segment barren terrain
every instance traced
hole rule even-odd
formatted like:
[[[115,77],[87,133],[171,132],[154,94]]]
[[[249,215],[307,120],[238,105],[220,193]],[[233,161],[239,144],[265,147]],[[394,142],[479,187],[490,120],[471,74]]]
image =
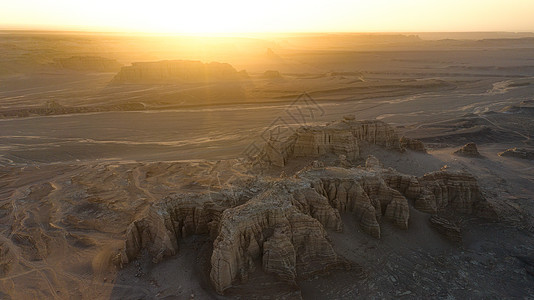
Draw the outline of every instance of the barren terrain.
[[[534,149],[534,42],[533,37],[498,34],[480,37],[419,35],[342,35],[217,39],[148,37],[63,33],[1,32],[0,45],[0,299],[48,298],[115,299],[246,299],[267,297],[297,299],[393,298],[529,298],[534,292],[534,161],[528,158]],[[330,203],[338,214],[343,229],[330,227],[312,212],[304,219],[325,234],[321,253],[298,246],[297,222],[288,215],[297,260],[293,278],[265,254],[251,255],[252,259],[224,286],[224,270],[215,268],[212,257],[225,257],[223,228],[233,228],[226,215],[245,213],[248,207],[276,200],[285,203],[277,185],[300,186],[323,168],[337,174],[371,172],[365,161],[372,154],[386,168],[423,181],[424,174],[435,171],[472,173],[483,198],[497,214],[493,218],[465,212],[420,210],[410,195],[404,195],[409,206],[408,228],[400,229],[395,218],[386,214],[380,223],[380,238],[373,237],[354,215]],[[262,158],[265,143],[294,134],[302,127],[352,119],[387,122],[398,135],[423,142],[427,154],[408,147],[404,152],[364,139],[357,155],[349,158],[345,142],[315,156],[284,157],[282,165]],[[199,205],[208,201],[217,207],[212,225],[184,229],[176,234],[176,245],[156,254],[142,237],[135,257],[120,258],[135,234],[132,225],[158,245],[162,232],[151,216],[153,209],[179,201]],[[158,79],[164,71],[157,70],[150,80],[118,74],[133,63],[179,60],[228,63],[223,73],[233,80],[220,80],[218,70]],[[461,242],[450,241],[430,224],[429,216],[437,214],[461,228]],[[258,249],[288,242],[276,231],[285,226],[277,225],[262,232]],[[323,269],[315,267],[312,253],[325,256],[325,247],[333,249],[334,262]],[[452,154],[468,142],[475,142],[480,155],[474,158]],[[524,149],[523,155],[498,155],[510,148]],[[298,262],[299,257],[309,257],[310,266]]]

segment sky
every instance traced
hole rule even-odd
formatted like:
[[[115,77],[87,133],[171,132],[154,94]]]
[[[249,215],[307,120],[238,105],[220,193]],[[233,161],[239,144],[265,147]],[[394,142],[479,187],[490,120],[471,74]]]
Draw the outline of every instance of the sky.
[[[510,31],[515,32],[534,31],[534,0],[332,0],[327,1],[313,0],[299,1],[267,0],[263,1],[245,0],[157,0],[143,1],[93,0],[89,1],[67,0],[0,0],[0,29],[67,30],[150,32],[173,33],[226,33],[269,32],[453,32],[476,31]]]

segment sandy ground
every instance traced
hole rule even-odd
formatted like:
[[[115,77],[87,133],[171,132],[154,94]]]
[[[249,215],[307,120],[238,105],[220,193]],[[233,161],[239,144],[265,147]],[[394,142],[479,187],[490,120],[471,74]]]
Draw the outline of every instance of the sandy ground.
[[[130,39],[82,37],[67,39],[43,38],[41,48],[23,35],[0,35],[4,71],[0,76],[0,112],[40,107],[52,100],[62,105],[94,107],[132,102],[144,104],[143,111],[113,111],[0,119],[0,298],[191,299],[218,299],[206,277],[210,243],[205,237],[194,236],[182,241],[178,255],[155,265],[145,256],[119,270],[110,264],[112,253],[123,238],[126,227],[152,203],[172,193],[216,188],[228,180],[238,178],[247,171],[232,158],[243,157],[264,143],[264,138],[278,127],[290,133],[295,127],[340,119],[343,115],[355,114],[358,119],[379,119],[394,125],[401,134],[423,140],[429,148],[429,154],[409,152],[399,155],[373,147],[367,151],[387,166],[415,176],[444,167],[454,170],[466,170],[476,176],[486,197],[500,210],[500,221],[496,224],[463,217],[464,241],[461,246],[450,244],[425,224],[429,216],[413,210],[409,231],[386,227],[380,241],[359,232],[352,218],[345,216],[343,233],[328,233],[337,252],[361,268],[303,280],[299,292],[258,271],[246,284],[230,290],[226,298],[301,297],[308,299],[385,298],[474,298],[529,297],[533,294],[534,278],[519,257],[534,255],[534,162],[496,154],[514,146],[532,150],[533,119],[534,63],[531,56],[534,46],[524,41],[462,42],[438,41],[377,47],[359,41],[333,50],[322,44],[310,49],[310,39],[251,42],[246,48],[251,54],[238,61],[234,52],[198,57],[184,50],[182,57],[169,57],[171,51],[149,51],[147,45]],[[249,70],[251,80],[237,86],[161,85],[109,86],[114,74],[53,69],[48,64],[52,58],[82,54],[103,55],[106,44],[111,48],[107,56],[126,64],[135,61],[180,58],[192,59],[227,58],[236,68]],[[452,155],[453,150],[470,141],[477,142],[482,158],[466,158]],[[267,69],[279,69],[284,78],[271,81],[260,76]],[[267,48],[272,47],[277,57],[264,55]],[[305,91],[312,99],[295,101]],[[269,171],[276,176],[283,170],[275,169]],[[90,48],[91,42],[102,46]],[[522,109],[509,109],[515,104]]]

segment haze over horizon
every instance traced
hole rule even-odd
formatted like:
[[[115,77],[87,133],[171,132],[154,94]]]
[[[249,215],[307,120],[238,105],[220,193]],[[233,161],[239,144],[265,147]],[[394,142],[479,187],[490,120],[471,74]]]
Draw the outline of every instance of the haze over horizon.
[[[437,32],[510,31],[517,32],[534,31],[534,2],[527,0],[515,0],[507,1],[491,0],[487,1],[475,0],[464,1],[410,0],[348,1],[344,0],[326,1],[315,0],[309,1],[293,1],[289,3],[278,0],[263,3],[235,0],[222,2],[206,0],[184,3],[177,3],[167,0],[157,0],[150,3],[136,2],[94,0],[90,4],[67,0],[51,1],[20,0],[22,1],[4,3],[0,12],[0,29],[59,30],[148,32],[152,33],[209,34],[243,33],[260,32],[264,33],[277,32]]]

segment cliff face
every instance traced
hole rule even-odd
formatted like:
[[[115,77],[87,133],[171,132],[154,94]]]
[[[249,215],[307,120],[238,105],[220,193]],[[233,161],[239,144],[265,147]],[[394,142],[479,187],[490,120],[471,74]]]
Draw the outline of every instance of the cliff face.
[[[480,192],[475,179],[467,173],[433,172],[419,178],[383,168],[375,157],[369,157],[366,167],[352,168],[311,166],[302,170],[294,177],[264,182],[261,188],[252,190],[243,186],[234,186],[237,193],[251,195],[242,205],[220,205],[229,202],[227,196],[220,194],[215,201],[205,195],[182,195],[170,197],[164,202],[149,208],[143,217],[133,222],[127,230],[124,247],[115,260],[120,263],[131,261],[145,248],[155,261],[178,252],[178,239],[194,234],[208,234],[213,240],[210,279],[217,292],[221,294],[232,285],[246,280],[259,261],[265,272],[274,274],[291,285],[296,285],[297,279],[335,268],[347,267],[346,262],[335,253],[327,237],[326,229],[339,231],[343,229],[340,213],[349,213],[355,216],[361,229],[379,239],[381,232],[381,223],[385,220],[403,229],[408,229],[410,221],[410,206],[431,213],[449,210],[458,213],[490,215],[492,210]]]
[[[231,286],[246,280],[259,264],[264,272],[271,273],[291,285],[296,285],[299,279],[331,269],[348,267],[347,262],[335,253],[325,230],[344,231],[341,214],[352,214],[358,222],[358,226],[370,235],[380,239],[382,222],[389,222],[402,229],[410,230],[410,206],[430,214],[446,212],[495,217],[495,212],[483,196],[474,177],[465,173],[441,171],[426,174],[420,177],[402,174],[390,168],[386,170],[376,157],[369,156],[364,167],[325,167],[319,160],[289,177],[276,178],[261,176],[253,178],[254,187],[239,181],[232,182],[231,193],[224,192],[194,193],[175,195],[154,204],[129,226],[125,236],[124,246],[117,255],[115,262],[125,263],[137,257],[142,249],[147,249],[155,262],[177,252],[179,239],[195,234],[209,235],[214,242],[210,260],[210,280],[217,293],[222,294]],[[370,144],[381,145],[387,149],[401,150],[398,137],[388,125],[378,121],[356,121],[348,119],[327,126],[301,129],[287,141],[270,143],[272,154],[277,152],[275,148],[285,151],[279,162],[285,162],[286,157],[303,156],[316,156],[326,153],[333,153],[353,158],[358,157],[360,146]],[[452,225],[442,221],[437,228],[459,241],[461,234]]]
[[[309,171],[305,176],[319,177],[320,179],[315,181],[313,185],[318,193],[325,196],[328,200],[330,205],[339,213],[348,212],[353,214],[358,219],[361,229],[375,237],[380,238],[380,227],[379,223],[382,217],[384,217],[399,227],[404,229],[408,229],[409,211],[408,200],[398,191],[390,187],[386,182],[381,174],[368,169],[355,169],[328,168]]]
[[[464,172],[454,172],[436,171],[425,175],[418,179],[422,188],[421,193],[415,202],[415,208],[427,212],[433,213],[439,211],[448,210],[468,214],[475,214],[490,217],[496,217],[495,213],[483,196],[479,188],[476,178],[469,174]]]
[[[130,83],[137,84],[158,84],[190,82],[236,81],[240,79],[241,75],[229,64],[225,63],[212,62],[206,64],[199,61],[170,60],[165,61],[149,62],[138,62],[134,63],[130,66],[122,67],[120,71],[113,79],[111,83],[120,84],[126,84]]]
[[[154,261],[158,261],[167,256],[174,255],[178,250],[178,239],[183,238],[195,234],[208,234],[214,238],[217,234],[220,216],[224,208],[207,199],[202,195],[189,196],[179,195],[174,195],[165,199],[165,201],[155,206],[149,207],[140,219],[134,221],[128,228],[126,232],[126,239],[123,249],[116,258],[116,262],[123,263],[127,263],[137,257],[140,253],[140,249],[147,249]]]
[[[294,199],[290,191],[281,185],[259,195],[245,204],[225,211],[222,216],[219,234],[213,245],[214,250],[211,259],[212,270],[210,274],[211,280],[216,290],[221,293],[236,280],[246,280],[248,273],[254,269],[254,260],[261,259],[264,270],[271,273],[294,285],[297,276],[304,277],[310,274],[343,264],[327,240],[326,231],[318,220],[300,211],[292,203]]]
[[[346,117],[341,121],[335,122],[322,126],[300,127],[289,139],[282,141],[271,141],[266,145],[265,152],[265,159],[274,165],[280,166],[284,166],[291,157],[318,157],[326,154],[345,155],[347,159],[352,160],[359,158],[361,148],[371,144],[381,146],[387,149],[402,151],[398,135],[393,128],[384,122],[375,120],[361,121],[357,121],[350,117]]]

